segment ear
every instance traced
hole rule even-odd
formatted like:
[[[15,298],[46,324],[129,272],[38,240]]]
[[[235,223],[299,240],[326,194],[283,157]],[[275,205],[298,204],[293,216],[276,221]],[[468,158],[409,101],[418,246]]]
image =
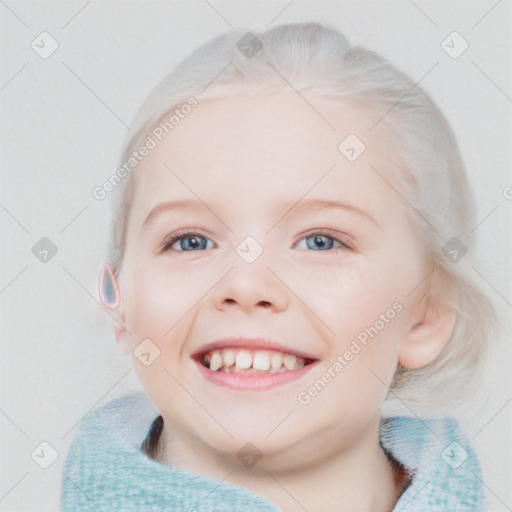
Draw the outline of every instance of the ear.
[[[124,354],[129,354],[129,344],[125,327],[125,317],[122,303],[121,305],[120,288],[116,278],[112,269],[109,264],[104,264],[100,272],[99,287],[99,294],[101,302],[105,307],[114,311],[114,332],[118,346]]]
[[[403,367],[411,369],[418,369],[425,366],[434,360],[442,350],[452,335],[457,317],[456,311],[438,294],[434,296],[428,295],[417,307],[412,318],[417,320],[409,329],[403,340],[399,355],[399,362]]]

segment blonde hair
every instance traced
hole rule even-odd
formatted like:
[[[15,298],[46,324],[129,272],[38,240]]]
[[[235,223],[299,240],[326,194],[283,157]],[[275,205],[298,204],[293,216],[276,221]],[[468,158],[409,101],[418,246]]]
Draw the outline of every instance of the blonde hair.
[[[250,34],[237,30],[219,36],[203,45],[189,56],[153,90],[140,109],[134,121],[134,134],[126,141],[120,164],[126,163],[134,150],[142,145],[150,130],[171,110],[191,102],[224,97],[243,92],[257,94],[263,91],[292,86],[301,95],[351,101],[368,106],[378,115],[375,126],[387,137],[393,137],[393,145],[401,162],[391,162],[393,186],[409,205],[411,217],[422,231],[439,279],[452,291],[448,304],[457,311],[457,319],[453,334],[443,350],[432,363],[418,370],[409,370],[399,366],[387,400],[388,405],[395,399],[417,405],[417,410],[432,412],[453,411],[467,401],[468,396],[475,398],[482,381],[477,374],[484,368],[483,363],[493,336],[496,317],[492,304],[473,279],[474,272],[467,261],[469,255],[457,261],[449,254],[450,242],[456,252],[470,251],[473,244],[471,228],[475,225],[475,204],[455,137],[446,119],[424,90],[382,57],[361,47],[351,47],[345,37],[332,27],[317,22],[281,25],[264,32]],[[135,187],[134,172],[120,184],[114,218],[110,264],[117,276],[122,264],[128,220]]]

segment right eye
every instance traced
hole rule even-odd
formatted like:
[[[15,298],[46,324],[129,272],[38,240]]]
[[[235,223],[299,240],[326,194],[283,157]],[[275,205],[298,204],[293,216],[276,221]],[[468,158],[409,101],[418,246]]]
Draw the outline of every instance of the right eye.
[[[166,239],[163,244],[162,251],[163,252],[170,250],[174,250],[180,252],[188,252],[213,248],[212,246],[208,247],[208,242],[212,242],[208,238],[193,232],[184,232],[180,233],[174,234],[171,237]]]

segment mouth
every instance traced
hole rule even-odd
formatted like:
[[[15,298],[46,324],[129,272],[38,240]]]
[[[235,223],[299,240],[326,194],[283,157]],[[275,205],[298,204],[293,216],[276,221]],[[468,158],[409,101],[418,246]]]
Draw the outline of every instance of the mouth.
[[[208,348],[195,354],[193,357],[201,373],[209,380],[218,384],[240,390],[247,390],[266,389],[292,381],[304,375],[317,360],[308,356],[289,352],[282,349],[264,347],[260,348],[248,347],[228,346],[222,347]]]

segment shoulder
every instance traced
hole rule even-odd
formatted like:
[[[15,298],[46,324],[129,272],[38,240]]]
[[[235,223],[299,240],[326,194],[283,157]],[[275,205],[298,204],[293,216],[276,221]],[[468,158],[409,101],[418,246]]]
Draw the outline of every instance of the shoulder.
[[[136,472],[138,467],[145,462],[145,457],[140,450],[140,446],[148,430],[158,413],[156,409],[143,392],[135,392],[110,401],[86,414],[75,429],[70,447],[66,457],[63,475],[61,498],[61,510],[92,510],[91,500],[100,502],[109,493],[118,494],[117,488],[131,471]]]
[[[381,445],[413,473],[413,483],[401,498],[413,499],[418,510],[441,511],[468,511],[481,512],[485,510],[481,468],[468,431],[462,423],[454,418],[448,417],[423,418],[417,417],[398,416],[384,419],[381,426]]]
[[[388,418],[383,418],[381,426],[381,441],[384,445],[397,450],[411,462],[419,460],[432,453],[433,449],[443,449],[452,443],[457,443],[467,448],[468,453],[473,451],[468,431],[462,423],[455,418],[447,417],[423,417],[395,416]]]

